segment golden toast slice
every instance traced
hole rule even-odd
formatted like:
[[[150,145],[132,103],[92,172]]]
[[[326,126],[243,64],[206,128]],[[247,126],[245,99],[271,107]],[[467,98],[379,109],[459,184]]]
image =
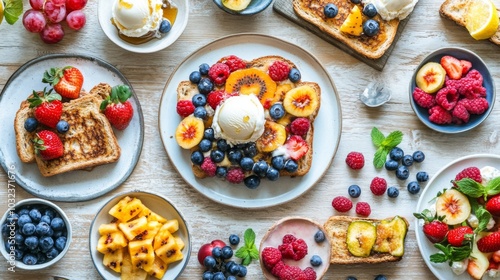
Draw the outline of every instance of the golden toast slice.
[[[355,4],[348,0],[292,0],[295,13],[303,19],[313,24],[329,35],[345,44],[360,54],[371,59],[381,58],[394,41],[400,21],[397,18],[390,21],[385,21],[377,14],[373,19],[379,22],[380,30],[378,34],[372,37],[369,37],[365,35],[357,36],[346,34],[340,31],[341,26],[348,16]],[[338,6],[338,13],[336,17],[327,19],[324,15],[324,8],[328,3],[332,3]],[[365,15],[363,21],[367,19]]]

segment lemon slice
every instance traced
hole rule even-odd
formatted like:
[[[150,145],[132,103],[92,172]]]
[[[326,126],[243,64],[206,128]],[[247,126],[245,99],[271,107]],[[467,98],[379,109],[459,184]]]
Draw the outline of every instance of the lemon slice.
[[[470,2],[467,11],[465,15],[465,24],[467,29],[472,37],[477,40],[481,40],[491,38],[496,32],[498,28],[499,24],[499,20],[498,13],[494,4],[491,0],[475,0]]]
[[[3,20],[4,16],[4,9],[3,2],[4,1],[0,0],[0,25]]]

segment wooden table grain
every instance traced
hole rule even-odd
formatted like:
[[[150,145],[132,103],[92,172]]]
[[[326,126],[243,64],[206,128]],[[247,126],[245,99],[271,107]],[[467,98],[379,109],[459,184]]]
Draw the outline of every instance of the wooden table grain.
[[[497,92],[500,84],[500,48],[487,41],[478,42],[472,39],[464,29],[440,17],[438,11],[442,0],[420,1],[395,47],[383,71],[377,71],[279,15],[271,7],[254,16],[240,17],[224,13],[210,0],[189,0],[189,24],[179,40],[166,49],[152,54],[135,54],[121,49],[111,42],[100,29],[97,17],[97,0],[89,0],[86,8],[87,24],[80,32],[68,31],[63,41],[55,45],[45,45],[37,35],[26,32],[20,21],[12,26],[3,23],[0,27],[0,90],[4,86],[11,74],[27,61],[44,54],[55,53],[80,53],[101,58],[116,66],[131,82],[141,102],[145,123],[145,141],[139,162],[129,179],[117,189],[99,198],[90,201],[74,203],[55,203],[66,211],[73,224],[73,241],[68,253],[60,262],[48,269],[34,272],[21,271],[8,272],[8,262],[0,259],[0,279],[51,279],[52,275],[66,276],[72,279],[100,279],[92,263],[89,252],[89,226],[97,210],[113,195],[134,189],[144,189],[164,194],[182,211],[189,224],[192,237],[192,256],[185,271],[179,279],[201,279],[203,268],[198,264],[196,256],[199,246],[214,239],[225,239],[232,233],[242,234],[249,226],[255,230],[258,243],[274,222],[286,216],[304,216],[322,223],[330,216],[336,214],[330,202],[337,195],[347,195],[348,185],[359,184],[364,191],[359,200],[368,201],[372,207],[372,218],[383,218],[398,214],[408,218],[412,224],[406,240],[406,252],[403,260],[397,263],[370,265],[332,265],[324,279],[345,279],[349,274],[361,279],[373,279],[376,274],[384,274],[390,279],[435,279],[423,261],[416,243],[413,213],[419,196],[406,192],[406,186],[395,178],[394,174],[375,169],[371,163],[375,148],[371,143],[370,132],[373,127],[378,127],[385,133],[399,129],[405,134],[400,147],[407,151],[423,150],[427,159],[419,166],[432,176],[444,165],[460,157],[477,153],[499,153],[500,109],[496,106],[487,121],[472,131],[456,135],[445,135],[430,130],[417,119],[409,103],[408,85],[413,72],[420,61],[430,52],[440,47],[464,47],[477,53],[486,62],[496,83]],[[315,55],[323,64],[333,78],[340,96],[343,115],[341,142],[331,165],[320,181],[308,192],[292,201],[278,206],[257,210],[247,210],[223,206],[208,199],[184,182],[173,166],[165,151],[160,138],[158,126],[159,101],[165,84],[173,70],[187,55],[217,38],[236,33],[261,33],[277,37],[298,45]],[[368,108],[357,99],[359,94],[370,81],[381,81],[392,91],[392,99],[381,108]],[[397,199],[373,196],[367,187],[374,176],[385,177],[390,185],[398,185],[402,191]],[[352,150],[363,152],[368,162],[359,172],[350,171],[344,162],[345,156]],[[1,170],[0,175],[0,213],[6,212],[8,175]],[[264,279],[260,267],[255,262],[249,265],[247,279]],[[18,186],[15,193],[17,201],[33,197]],[[25,9],[29,8],[28,1],[24,1]],[[326,103],[321,110],[329,110]],[[348,214],[355,215],[353,210]]]

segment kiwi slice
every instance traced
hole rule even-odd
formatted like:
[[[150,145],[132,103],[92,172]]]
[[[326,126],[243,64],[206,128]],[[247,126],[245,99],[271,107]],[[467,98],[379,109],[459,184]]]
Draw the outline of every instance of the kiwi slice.
[[[377,224],[376,228],[377,232],[377,236],[375,244],[373,250],[378,252],[385,253],[389,253],[394,256],[402,256],[404,253],[404,243],[408,227],[406,221],[399,216],[395,216],[392,220],[383,220]]]
[[[376,227],[373,223],[366,221],[354,221],[349,224],[347,231],[347,236],[346,241],[349,252],[353,255],[359,257],[367,257],[369,256],[377,238],[377,232]]]

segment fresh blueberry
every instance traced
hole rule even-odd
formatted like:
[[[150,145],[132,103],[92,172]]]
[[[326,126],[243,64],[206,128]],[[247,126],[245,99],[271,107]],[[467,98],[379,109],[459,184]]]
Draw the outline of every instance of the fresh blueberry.
[[[17,214],[20,216],[26,214],[30,215],[29,214],[29,211],[31,211],[27,208],[21,208],[23,209],[19,210]]]
[[[316,255],[313,255],[310,260],[310,262],[313,267],[317,267],[321,265],[322,264],[322,260],[320,256]]]
[[[49,230],[47,234],[45,235],[48,236],[52,236],[53,237],[54,236],[54,232],[56,232],[51,228],[49,228]]]
[[[205,108],[206,107],[204,107],[198,106],[200,107],[196,107],[193,114],[194,114],[195,117],[202,119],[206,119],[207,117],[207,112]]]
[[[361,188],[357,185],[352,185],[348,188],[348,192],[351,197],[356,198],[360,196],[361,192]]]
[[[65,236],[59,236],[56,240],[54,245],[57,250],[62,251],[63,251],[66,245],[67,239]]]
[[[271,159],[271,163],[272,167],[273,167],[278,170],[282,170],[284,168],[285,164],[285,160],[283,156],[276,156]]]
[[[191,155],[191,162],[196,165],[200,165],[202,164],[204,160],[204,156],[202,152],[200,151],[194,151]]]
[[[65,226],[64,222],[61,218],[57,217],[56,217],[54,218],[53,218],[50,225],[53,230],[55,231],[59,230],[63,230]]]
[[[222,249],[222,258],[225,259],[230,259],[233,255],[233,251],[231,247],[226,245]]]
[[[401,148],[397,147],[396,147],[391,150],[389,155],[392,160],[398,161],[402,159],[404,155],[404,152]]]
[[[2,224],[1,229],[2,236],[3,238],[7,238],[9,235],[10,230],[8,226],[7,227],[7,223],[3,223],[5,224]]]
[[[198,84],[200,82],[201,78],[201,73],[198,71],[193,71],[189,76],[190,83],[191,82],[195,84]]]
[[[167,33],[171,30],[172,26],[170,21],[168,19],[164,18],[161,22],[159,29],[160,33]]]
[[[203,273],[202,280],[212,280],[213,278],[214,273],[210,271],[206,271]]]
[[[233,261],[227,261],[226,263],[225,261],[224,267],[225,271],[228,271],[230,266],[231,266],[236,263]]]
[[[213,258],[218,259],[222,257],[222,249],[219,247],[214,247],[212,250],[212,254]]]
[[[413,154],[413,160],[418,163],[419,163],[423,162],[425,158],[425,154],[423,152],[419,151],[415,151]]]
[[[66,133],[69,129],[69,124],[68,122],[64,120],[61,120],[57,123],[56,128],[57,132],[62,133]]]
[[[226,280],[236,280],[237,279],[236,276],[232,275],[230,275],[226,277]],[[239,267],[238,270],[239,272]]]
[[[335,4],[331,3],[325,5],[324,10],[324,14],[326,18],[334,18],[338,13],[338,8]]]
[[[255,142],[251,142],[247,144],[243,150],[246,157],[252,157],[252,158],[257,155],[257,149],[256,144]]]
[[[396,177],[401,180],[405,180],[409,177],[410,173],[408,167],[404,166],[405,165],[400,165],[396,171]]]
[[[277,181],[279,179],[280,175],[279,171],[276,169],[272,167],[269,167],[267,170],[266,175],[267,179],[269,179],[271,181]]]
[[[198,84],[198,88],[199,92],[203,94],[207,94],[211,92],[212,91],[214,86],[212,82],[209,78],[203,77],[205,78],[201,78],[199,83]],[[208,71],[207,72],[208,74]]]
[[[20,215],[18,219],[18,224],[19,228],[21,228],[27,223],[32,223],[32,221],[28,214],[22,214],[24,215]]]
[[[285,111],[283,105],[280,103],[276,103],[272,105],[269,110],[269,113],[272,119],[277,120],[281,119],[285,114]]]
[[[16,261],[17,260],[22,260],[24,255],[24,254],[23,250],[21,250],[17,248],[14,251]]]
[[[39,241],[39,240],[37,236],[30,236],[25,238],[24,243],[25,244],[27,248],[32,250],[38,247]]]
[[[375,6],[371,3],[369,4],[364,6],[363,10],[363,14],[371,18],[377,15],[377,10]]]
[[[295,173],[297,171],[298,167],[298,165],[294,160],[290,159],[291,160],[287,160],[285,163],[284,169],[288,172],[291,173]]]
[[[257,175],[261,177],[265,177],[268,169],[269,167],[266,161],[262,160],[260,160],[254,164],[253,168],[253,172]]]
[[[222,166],[218,166],[216,169],[216,176],[220,178],[225,178],[227,174],[227,167]]]
[[[234,164],[236,164],[240,163],[243,157],[243,153],[242,150],[238,149],[230,149],[227,156],[228,156],[229,161]]]
[[[195,94],[192,98],[192,102],[195,107],[207,105],[206,104],[207,101],[205,95],[201,94]]]
[[[388,170],[392,171],[397,169],[399,165],[397,161],[390,159],[386,161],[385,166],[386,170]]]
[[[26,131],[31,132],[35,131],[38,125],[38,122],[35,118],[31,117],[29,118],[27,118],[24,124],[24,129],[25,127]]]
[[[56,255],[59,255],[59,251],[55,248],[54,247],[50,249],[46,254],[47,259],[52,259],[58,256]]]
[[[409,183],[408,183],[407,187],[408,191],[412,194],[416,194],[419,193],[420,189],[420,186],[418,182],[417,181],[413,181]]]
[[[361,2],[361,0],[352,0],[350,1],[354,4],[360,4]]]
[[[296,68],[291,68],[288,78],[289,78],[291,82],[295,83],[300,81],[301,77],[301,75],[300,71]]]
[[[207,128],[206,130],[205,128],[204,135],[204,139],[207,139],[211,141],[215,140],[215,137],[213,128]]]
[[[45,215],[43,215],[40,220],[40,222],[44,222],[48,224],[50,224],[51,218],[49,216]]]
[[[387,193],[389,197],[394,198],[398,197],[399,193],[398,187],[397,189],[396,187],[392,186],[387,189]]]
[[[380,29],[379,24],[377,21],[372,19],[367,19],[363,24],[363,31],[366,36],[372,37],[379,33]]]
[[[213,162],[215,163],[219,163],[223,161],[225,156],[224,152],[221,151],[217,149],[216,150],[212,150],[210,153],[210,157]]]
[[[229,148],[229,146],[226,140],[224,139],[219,139],[216,144],[217,144],[217,148],[223,152],[226,152]]]
[[[317,243],[323,243],[326,238],[324,232],[321,230],[319,230],[315,233],[314,238]]]
[[[215,268],[216,264],[216,259],[212,256],[209,256],[205,257],[205,258],[203,262],[205,267],[211,269]]]
[[[24,239],[25,239],[24,235],[19,233],[20,234],[15,234],[14,241],[15,239],[15,244],[22,244],[24,243]]]
[[[56,216],[56,212],[52,209],[48,208],[50,209],[46,209],[44,213],[44,215],[46,215],[50,217],[52,219],[54,219]]]
[[[239,236],[235,234],[231,234],[229,237],[229,241],[231,245],[238,245],[240,241],[240,240]]]
[[[203,153],[204,152],[210,151],[212,148],[212,141],[211,141],[207,139],[202,139],[199,144],[199,151]]]
[[[32,223],[27,223],[25,224],[24,224],[21,230],[22,234],[29,236],[34,234],[36,230],[36,226]]]
[[[429,178],[428,173],[424,171],[421,171],[416,174],[416,178],[418,182],[426,182]]]
[[[29,215],[33,222],[39,222],[42,216],[42,215],[38,209],[34,208],[30,210]]]
[[[239,265],[235,263],[233,263],[233,264],[229,266],[228,272],[234,277],[233,275],[237,275],[239,271]]]
[[[17,223],[19,218],[19,215],[16,213],[12,213],[7,216],[6,221],[10,224]],[[29,216],[29,213],[28,214]]]
[[[36,227],[36,233],[40,236],[44,236],[48,234],[50,230],[50,225],[46,222],[41,221],[41,222],[38,223]],[[42,216],[45,217],[49,217],[47,216]]]
[[[254,163],[253,159],[249,157],[243,157],[240,162],[240,165],[243,170],[248,171],[252,170]]]
[[[374,280],[387,280],[386,276],[385,276],[381,274],[379,275],[377,275]]]
[[[247,269],[246,266],[242,265],[239,266],[239,271],[237,276],[241,277],[245,277],[247,273]]]
[[[33,265],[37,264],[37,260],[38,261],[36,256],[31,254],[26,254],[23,258],[22,260],[24,264],[29,265]]]
[[[413,163],[413,157],[410,155],[405,155],[402,160],[402,164],[405,166],[411,166]]]
[[[15,248],[14,244],[10,245],[12,244],[9,244],[9,242],[4,242],[4,247],[7,252],[9,252],[13,249],[11,248]]]
[[[216,272],[213,276],[212,280],[226,280],[226,278],[224,274],[225,273],[218,271],[220,272]]]
[[[66,236],[66,232],[64,231],[53,231],[51,228],[49,232],[47,235],[47,236],[51,236],[55,239],[60,238],[58,237],[64,236],[62,237]],[[53,232],[50,232],[51,231]],[[51,233],[53,234],[50,234]]]
[[[260,184],[260,180],[259,176],[255,175],[250,175],[244,179],[244,185],[250,189],[256,189]]]
[[[40,238],[39,242],[39,246],[42,251],[42,252],[46,252],[51,249],[54,245],[54,241],[52,237],[45,236],[45,237]]]
[[[201,75],[207,75],[210,68],[210,66],[206,63],[204,63],[199,66],[199,71]]]
[[[45,254],[41,252],[40,251],[37,255],[38,262],[39,264],[44,263],[48,260],[47,259],[46,254]]]

